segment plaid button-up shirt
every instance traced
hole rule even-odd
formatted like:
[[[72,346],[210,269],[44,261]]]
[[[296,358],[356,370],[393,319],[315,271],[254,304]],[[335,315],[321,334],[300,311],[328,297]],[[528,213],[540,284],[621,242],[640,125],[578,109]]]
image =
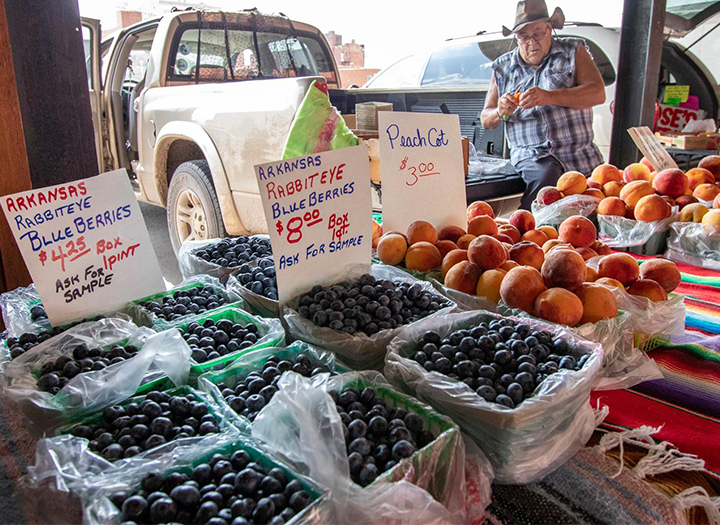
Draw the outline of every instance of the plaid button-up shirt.
[[[574,170],[589,175],[603,160],[598,148],[593,144],[592,109],[580,110],[557,106],[538,106],[527,110],[519,107],[505,123],[506,134],[511,150],[511,160],[514,165],[525,159],[538,159],[552,155],[562,163],[566,171]],[[549,54],[536,69],[528,65],[521,59],[518,48],[499,57],[492,64],[499,95],[523,92],[533,87],[549,90],[570,88],[577,85],[575,70],[575,57],[578,47],[587,45],[581,38],[554,38]]]

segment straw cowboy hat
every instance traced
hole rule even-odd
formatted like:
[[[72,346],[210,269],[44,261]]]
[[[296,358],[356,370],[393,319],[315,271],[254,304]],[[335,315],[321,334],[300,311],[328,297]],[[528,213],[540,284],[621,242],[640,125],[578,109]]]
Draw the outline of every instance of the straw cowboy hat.
[[[545,21],[549,21],[554,29],[563,29],[565,18],[563,11],[557,6],[550,17],[547,6],[544,0],[527,0],[518,2],[516,12],[515,22],[512,29],[503,26],[502,30],[503,36],[508,36],[518,31],[530,23]]]

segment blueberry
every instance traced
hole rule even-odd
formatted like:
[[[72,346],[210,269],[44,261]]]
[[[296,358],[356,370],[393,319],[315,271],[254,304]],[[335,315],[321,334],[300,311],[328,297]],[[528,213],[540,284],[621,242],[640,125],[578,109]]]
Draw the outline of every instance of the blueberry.
[[[510,408],[515,408],[515,405],[512,399],[508,396],[504,394],[501,394],[496,397],[495,402],[502,405],[506,406]]]
[[[216,516],[219,510],[218,506],[215,502],[209,501],[205,501],[200,507],[197,512],[195,516],[195,523],[206,523],[212,518]]]
[[[236,476],[235,487],[236,491],[245,496],[252,496],[259,487],[261,479],[259,474],[254,469],[246,468]]]
[[[260,488],[266,495],[278,493],[281,493],[283,489],[281,482],[272,476],[268,475],[263,478],[260,484]]]
[[[252,518],[253,522],[258,523],[266,523],[274,515],[275,511],[275,506],[272,501],[268,498],[263,498],[258,501],[252,514]]]
[[[370,463],[364,465],[360,470],[358,476],[361,486],[365,487],[373,482],[377,478],[379,474],[379,470],[375,464]]]
[[[415,447],[407,440],[398,440],[393,446],[392,451],[392,456],[395,461],[399,461],[402,459],[410,457],[415,451]]]
[[[147,501],[143,497],[136,495],[128,498],[123,502],[122,509],[123,517],[125,520],[140,521],[148,506]]]
[[[497,394],[495,390],[492,386],[484,385],[478,388],[476,392],[482,398],[489,402],[493,402],[496,400]]]
[[[242,498],[244,499],[239,499],[234,502],[231,507],[232,516],[235,518],[250,518],[254,507],[254,503],[251,499],[247,498]]]
[[[363,456],[366,456],[370,454],[371,448],[370,442],[366,439],[361,437],[356,439],[352,440],[348,447],[348,451],[351,453],[353,452],[357,452]]]
[[[310,503],[311,499],[309,494],[303,490],[299,490],[291,495],[288,502],[290,506],[296,513],[301,511],[303,509]]]

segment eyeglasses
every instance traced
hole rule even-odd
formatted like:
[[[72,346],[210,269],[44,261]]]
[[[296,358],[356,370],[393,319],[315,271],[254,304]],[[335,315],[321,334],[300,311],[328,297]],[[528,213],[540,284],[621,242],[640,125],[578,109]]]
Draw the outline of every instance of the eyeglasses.
[[[543,30],[537,30],[530,35],[524,34],[515,34],[516,38],[520,44],[526,45],[532,40],[539,44],[541,39],[547,34],[549,28],[547,24]]]

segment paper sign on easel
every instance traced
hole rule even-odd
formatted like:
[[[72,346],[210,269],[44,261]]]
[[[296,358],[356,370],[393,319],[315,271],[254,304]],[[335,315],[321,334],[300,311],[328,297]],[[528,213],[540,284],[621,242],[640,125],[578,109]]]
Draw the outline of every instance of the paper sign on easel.
[[[126,171],[121,169],[71,183],[36,189],[2,197],[0,203],[37,289],[51,324],[57,326],[121,309],[130,301],[165,290],[165,286],[146,226]]]
[[[254,166],[269,230],[277,276],[279,303],[284,303],[315,285],[335,282],[349,265],[365,265],[370,268],[372,237],[372,212],[370,179],[367,147],[362,145]]]
[[[434,225],[436,229],[452,225],[466,228],[466,192],[460,127],[458,115],[396,112],[383,112],[378,114],[383,205],[383,231],[395,230],[404,232],[411,223],[417,220],[424,220]]]
[[[676,163],[662,145],[652,132],[648,126],[636,127],[628,129],[628,132],[638,148],[649,161],[656,171],[673,168],[677,169],[678,165]]]

